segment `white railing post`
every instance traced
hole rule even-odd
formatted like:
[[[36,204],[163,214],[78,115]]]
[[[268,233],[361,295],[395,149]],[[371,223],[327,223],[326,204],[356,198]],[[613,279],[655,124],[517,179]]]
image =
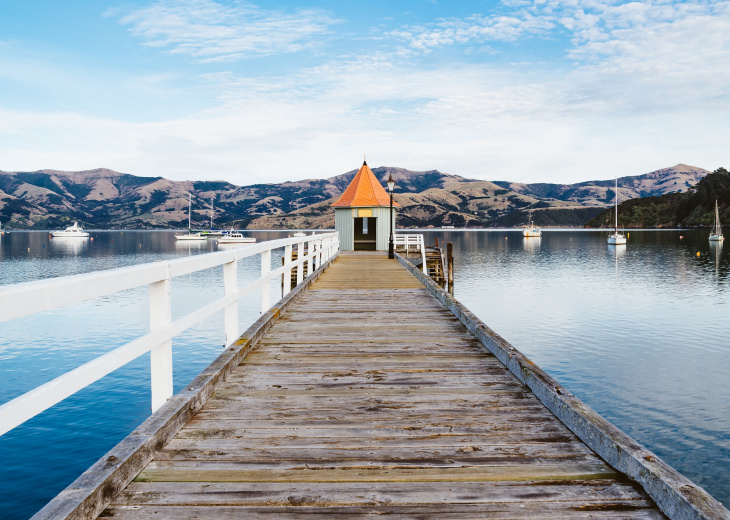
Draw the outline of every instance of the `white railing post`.
[[[307,242],[308,246],[308,253],[309,257],[307,261],[307,270],[308,276],[312,274],[313,273],[313,269],[314,261],[313,262],[314,254],[314,240],[311,240]]]
[[[317,242],[317,268],[321,267],[323,258],[324,239],[320,238]]]
[[[303,281],[304,263],[305,265],[304,258],[305,254],[304,247],[305,242],[303,241],[297,244],[297,260],[298,264],[297,269],[296,284],[298,285]]]
[[[228,346],[234,343],[239,335],[238,331],[239,327],[238,320],[238,299],[225,307],[225,345]],[[237,273],[237,262],[234,258],[234,260],[223,265],[224,293],[226,296],[238,292]]]
[[[271,297],[271,292],[270,283],[266,282],[261,288],[261,313],[267,312],[271,305],[270,301]],[[261,253],[261,278],[265,278],[271,271],[271,250],[266,250]]]
[[[151,408],[153,413],[159,409],[173,394],[172,340],[168,340],[154,346],[150,351],[151,383]],[[170,277],[168,272],[167,278],[149,284],[150,326],[151,333],[171,325],[171,310]]]
[[[291,273],[292,251],[292,245],[290,244],[285,246],[284,260],[284,264],[286,267],[284,274],[282,297],[286,296],[291,290]]]

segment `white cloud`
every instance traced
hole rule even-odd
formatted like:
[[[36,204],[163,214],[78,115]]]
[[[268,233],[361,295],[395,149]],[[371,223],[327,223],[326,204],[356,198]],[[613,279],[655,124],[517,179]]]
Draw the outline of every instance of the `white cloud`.
[[[372,165],[386,164],[414,169],[439,169],[468,177],[533,182],[568,182],[642,173],[681,162],[713,169],[726,163],[723,127],[730,118],[728,55],[728,3],[664,3],[548,2],[521,4],[515,8],[570,31],[569,56],[560,66],[526,63],[515,66],[491,63],[489,59],[430,63],[418,46],[396,47],[365,56],[345,55],[308,69],[255,78],[230,71],[200,76],[199,81],[215,102],[206,108],[156,122],[136,123],[85,117],[72,113],[33,114],[7,110],[0,114],[0,152],[4,169],[58,168],[77,169],[105,166],[140,175],[161,175],[175,179],[223,179],[239,184],[327,177],[356,167],[364,151]],[[488,38],[454,24],[448,29],[441,21],[438,30],[450,29],[453,45]],[[196,46],[206,46],[212,40],[204,36]],[[173,97],[180,82],[169,82]],[[213,57],[234,56],[221,51]],[[506,28],[500,37],[511,38]]]
[[[461,19],[447,19],[441,20],[427,26],[409,26],[388,33],[387,35],[407,41],[409,46],[416,50],[427,51],[433,48],[461,44],[475,44],[496,41],[514,41],[525,36],[537,34],[545,34],[551,29],[555,27],[555,21],[545,17],[537,17],[525,10],[511,15],[493,15],[489,16],[475,15]]]
[[[291,13],[261,9],[255,6],[241,3],[234,6],[225,6],[212,0],[159,0],[151,5],[121,17],[121,23],[130,26],[131,34],[144,40],[147,45],[166,49],[172,53],[189,55],[201,62],[232,61],[273,54],[297,52],[315,45],[317,38],[328,32],[329,27],[337,22],[326,13],[315,9],[301,9]],[[108,16],[115,16],[118,11],[109,11]]]

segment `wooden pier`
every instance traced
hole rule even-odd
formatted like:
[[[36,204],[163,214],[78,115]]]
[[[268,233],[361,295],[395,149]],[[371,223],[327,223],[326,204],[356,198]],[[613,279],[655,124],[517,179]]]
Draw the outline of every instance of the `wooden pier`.
[[[380,253],[343,253],[279,315],[278,308],[260,322],[273,321],[272,327],[239,340],[240,356],[218,362],[205,377],[218,372],[223,375],[213,383],[193,383],[187,391],[201,402],[189,409],[178,403],[136,433],[148,447],[117,457],[114,450],[69,489],[97,496],[72,510],[61,498],[39,513],[38,518],[96,516],[118,519],[339,518],[357,518],[381,515],[397,518],[581,519],[585,518],[666,519],[644,488],[610,466],[557,418],[525,383],[516,377],[452,311],[432,295],[433,291],[404,266]],[[615,451],[621,456],[623,437],[609,430]],[[692,504],[678,507],[676,518],[691,518]],[[141,470],[121,463],[138,456]],[[211,385],[210,397],[200,397],[203,386]]]

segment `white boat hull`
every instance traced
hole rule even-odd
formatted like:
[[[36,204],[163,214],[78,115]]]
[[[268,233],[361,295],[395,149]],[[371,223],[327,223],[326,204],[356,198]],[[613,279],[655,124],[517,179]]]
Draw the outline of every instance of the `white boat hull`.
[[[202,241],[207,240],[205,236],[193,234],[188,234],[190,235],[175,235],[176,240],[191,241]]]
[[[540,229],[523,229],[523,237],[541,237],[542,234]]]
[[[255,243],[257,239],[252,237],[234,238],[223,237],[218,239],[218,244],[223,244],[244,243],[242,244],[251,243]]]
[[[55,231],[50,233],[52,237],[60,238],[64,237],[73,238],[82,238],[89,237],[89,233],[84,231],[81,227],[78,226],[78,222],[74,222],[74,224],[61,231]]]
[[[710,235],[709,240],[709,241],[714,242],[719,242],[724,240],[724,236],[722,235]]]
[[[82,238],[89,237],[89,233],[85,232],[71,232],[67,233],[63,231],[59,231],[57,232],[52,232],[50,236],[57,238]]]
[[[608,237],[608,244],[611,245],[625,245],[627,242],[627,238],[623,235],[619,234],[617,235],[612,235]]]

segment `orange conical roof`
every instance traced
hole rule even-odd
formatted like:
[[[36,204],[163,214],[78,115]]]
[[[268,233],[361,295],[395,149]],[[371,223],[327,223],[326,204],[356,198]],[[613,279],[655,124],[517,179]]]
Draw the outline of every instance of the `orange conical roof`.
[[[338,201],[331,205],[334,207],[357,207],[390,206],[390,197],[368,166],[365,161],[362,166]],[[395,201],[393,206],[399,206]]]

